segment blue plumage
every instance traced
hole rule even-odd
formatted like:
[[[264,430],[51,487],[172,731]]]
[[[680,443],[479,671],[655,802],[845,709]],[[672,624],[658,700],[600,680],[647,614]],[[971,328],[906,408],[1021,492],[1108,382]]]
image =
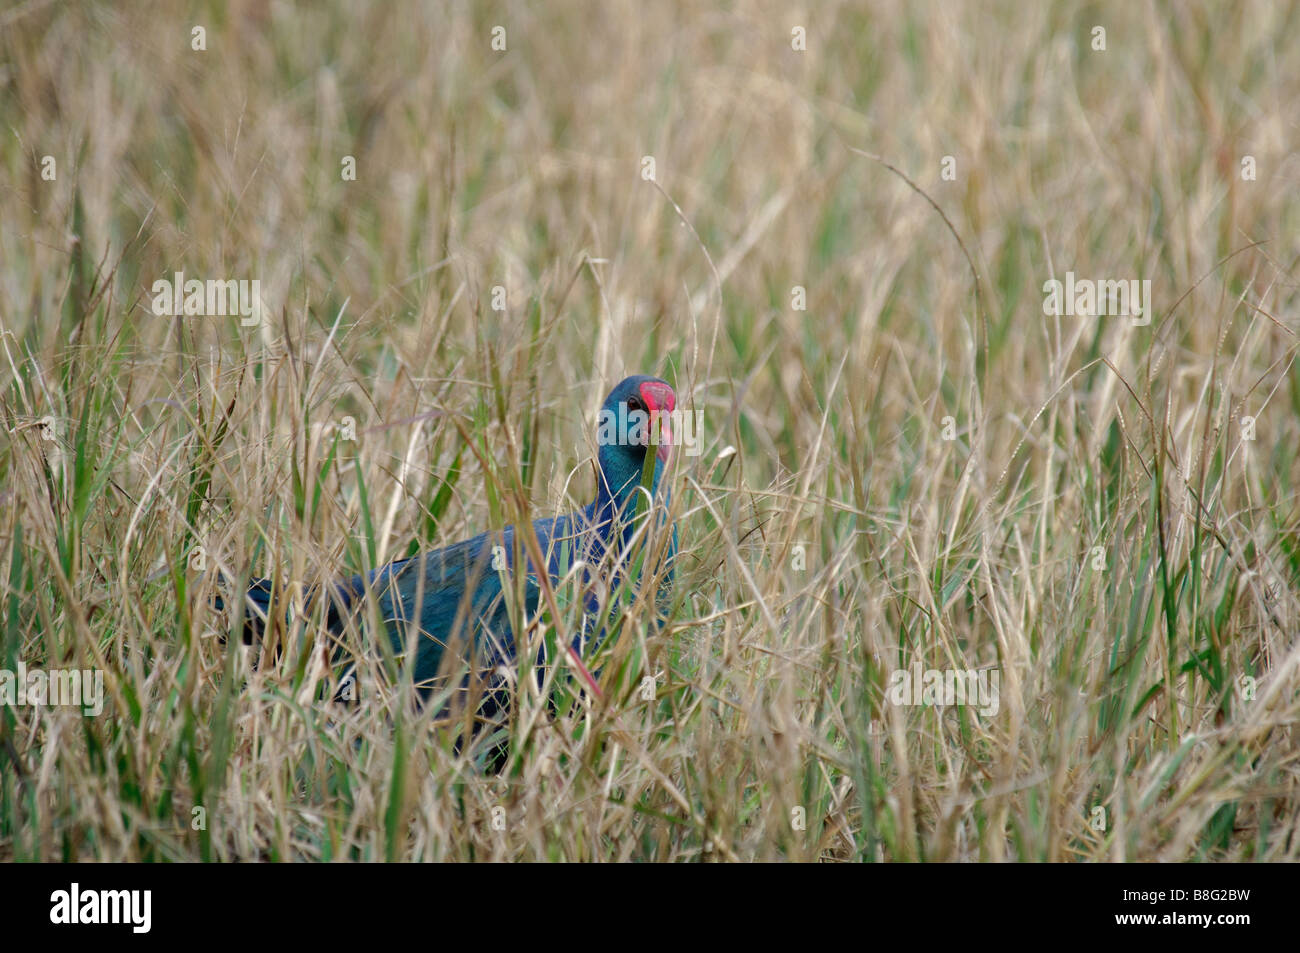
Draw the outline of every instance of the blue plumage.
[[[373,596],[396,654],[415,644],[414,681],[426,699],[449,672],[464,671],[463,661],[472,657],[471,669],[482,673],[513,662],[517,647],[501,583],[514,586],[515,526],[498,533],[489,533],[384,566],[374,572],[337,581],[331,587],[326,626],[341,635],[350,616],[363,626],[368,616],[362,601]],[[650,490],[657,498],[672,436],[667,417],[675,408],[675,396],[670,385],[654,377],[633,376],[616,386],[603,403],[598,441],[598,488],[595,500],[582,510],[532,523],[552,586],[557,586],[567,570],[581,559],[585,567],[586,614],[572,647],[579,656],[587,654],[604,633],[612,598],[621,584],[621,566],[636,527],[633,520],[651,432],[641,415],[659,420],[659,442]],[[260,616],[250,609],[246,617],[246,640],[259,636],[274,587],[269,580],[256,580],[248,590],[248,601],[262,610]],[[536,569],[521,539],[519,549],[526,561],[529,574],[523,588],[525,618],[535,617],[543,600]],[[673,528],[663,580],[671,581],[677,539]],[[483,706],[496,710],[499,700],[487,695]],[[600,603],[605,602],[606,619],[599,618]]]

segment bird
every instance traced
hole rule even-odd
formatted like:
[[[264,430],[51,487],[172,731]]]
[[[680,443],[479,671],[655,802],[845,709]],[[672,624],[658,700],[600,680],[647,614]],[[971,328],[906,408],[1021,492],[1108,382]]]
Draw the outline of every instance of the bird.
[[[523,586],[523,619],[534,620],[547,603],[538,570],[543,570],[553,593],[569,570],[579,568],[584,596],[581,623],[567,651],[590,692],[600,693],[594,677],[583,663],[605,639],[627,581],[637,588],[642,577],[658,579],[652,623],[659,626],[672,585],[677,548],[677,526],[669,526],[658,566],[642,562],[635,580],[631,552],[638,533],[638,503],[647,475],[649,500],[665,503],[655,524],[664,527],[668,492],[663,484],[672,459],[675,391],[664,379],[636,374],[615,385],[602,404],[597,432],[597,485],[594,499],[580,510],[531,522],[544,566],[536,565],[525,538],[516,547],[516,526],[488,532],[333,582],[303,596],[309,618],[318,597],[325,596],[324,624],[339,646],[350,619],[364,627],[373,602],[395,655],[414,649],[413,680],[421,703],[437,696],[447,711],[457,688],[470,704],[477,700],[476,730],[487,724],[499,724],[510,703],[500,675],[511,670],[520,648],[503,585],[516,589],[513,573],[517,548],[527,565]],[[272,579],[252,579],[246,591],[243,640],[251,644],[263,635],[279,590]],[[334,700],[356,700],[356,666],[345,661],[346,673],[340,678]],[[537,659],[539,682],[547,662],[542,651]],[[646,460],[653,446],[653,470]]]

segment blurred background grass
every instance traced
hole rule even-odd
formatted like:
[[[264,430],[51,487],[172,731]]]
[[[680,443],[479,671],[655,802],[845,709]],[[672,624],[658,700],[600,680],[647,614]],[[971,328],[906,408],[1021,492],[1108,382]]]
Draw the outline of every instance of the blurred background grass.
[[[62,709],[0,707],[0,855],[7,859],[1296,859],[1297,783],[1300,376],[1296,372],[1300,61],[1297,4],[627,4],[25,3],[0,11],[0,420],[1,664],[103,669],[109,705],[97,720]],[[498,777],[454,752],[443,730],[378,703],[346,717],[320,702],[307,650],[259,666],[219,640],[207,566],[309,583],[591,498],[594,411],[613,382],[641,371],[666,377],[704,418],[704,454],[682,461],[677,496],[684,551],[672,626],[637,645],[637,674],[657,676],[655,697],[611,689],[609,704],[516,724],[511,765]],[[1043,282],[1063,275],[1152,281],[1154,321],[1043,316]],[[260,279],[265,319],[154,316],[151,285],[179,270],[188,277]],[[887,704],[889,673],[914,666],[998,671],[1000,712]],[[936,202],[970,252],[981,286],[942,217],[900,177],[854,149],[881,156]]]

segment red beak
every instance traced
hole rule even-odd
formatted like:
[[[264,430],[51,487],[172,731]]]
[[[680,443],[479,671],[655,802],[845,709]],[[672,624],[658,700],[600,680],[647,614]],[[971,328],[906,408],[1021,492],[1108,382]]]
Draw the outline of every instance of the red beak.
[[[675,393],[668,384],[658,381],[647,381],[640,385],[641,396],[648,410],[657,414],[660,425],[659,443],[655,454],[661,462],[667,462],[671,449],[673,436],[669,416],[675,408]]]

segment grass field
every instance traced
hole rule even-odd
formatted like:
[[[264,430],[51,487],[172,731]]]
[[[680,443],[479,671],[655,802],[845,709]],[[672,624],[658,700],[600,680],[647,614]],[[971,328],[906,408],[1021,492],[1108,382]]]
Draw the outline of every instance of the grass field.
[[[120,4],[29,0],[0,10],[0,670],[100,672],[104,707],[0,704],[0,860],[1300,860],[1300,371],[1294,366],[1300,322],[1300,5],[1292,3],[786,4],[237,3]],[[506,768],[485,771],[481,747],[457,753],[450,728],[404,704],[399,661],[371,651],[361,705],[331,704],[319,618],[296,616],[277,651],[242,648],[211,604],[219,571],[304,586],[591,499],[596,409],[613,383],[634,372],[664,376],[702,421],[699,455],[678,457],[671,502],[682,545],[669,626],[656,633],[632,607],[595,696],[575,699],[568,669],[517,701]],[[190,278],[259,282],[250,314],[156,314],[156,281]],[[1046,282],[1149,282],[1143,315],[1046,314]],[[976,705],[893,690],[970,671],[997,693]],[[542,634],[563,639],[577,618],[569,603],[540,621]]]

